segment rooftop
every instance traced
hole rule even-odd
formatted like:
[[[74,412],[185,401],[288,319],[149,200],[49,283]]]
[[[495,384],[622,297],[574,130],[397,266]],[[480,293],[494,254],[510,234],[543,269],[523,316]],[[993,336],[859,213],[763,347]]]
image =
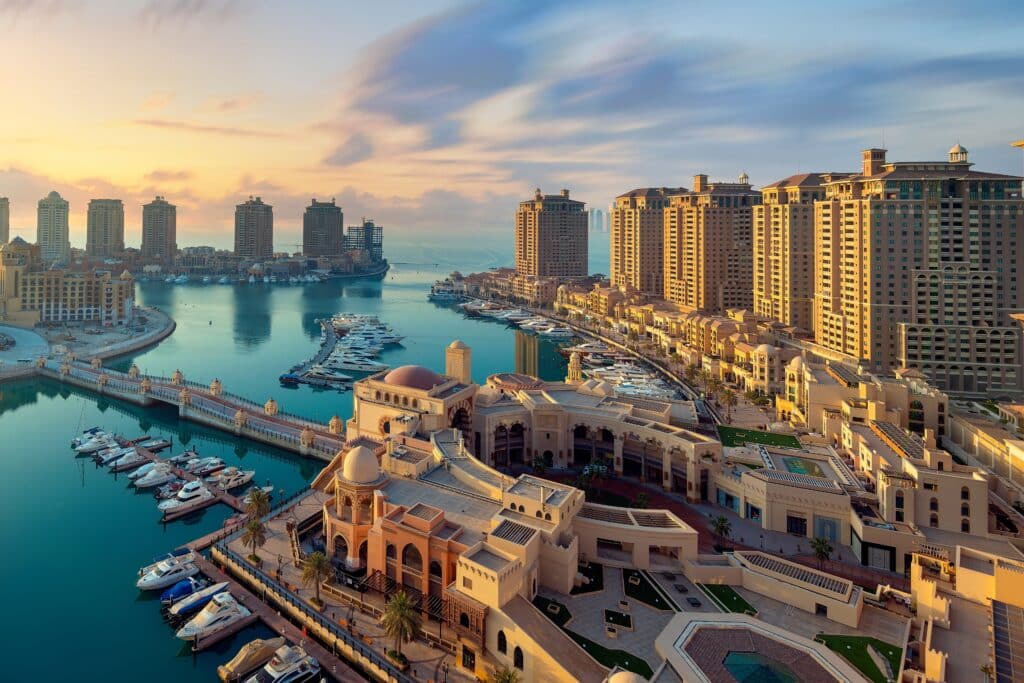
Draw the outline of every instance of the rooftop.
[[[495,572],[500,571],[510,564],[514,561],[500,555],[490,550],[483,545],[476,550],[464,556],[467,559],[483,566]]]
[[[537,533],[535,529],[507,519],[501,522],[490,534],[491,537],[502,539],[518,545],[525,546],[533,537]]]

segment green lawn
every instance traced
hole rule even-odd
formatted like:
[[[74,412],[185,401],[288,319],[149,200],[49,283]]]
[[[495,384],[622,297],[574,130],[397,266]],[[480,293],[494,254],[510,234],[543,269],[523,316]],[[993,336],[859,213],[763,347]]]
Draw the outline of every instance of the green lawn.
[[[761,444],[771,446],[800,449],[800,441],[794,436],[790,435],[731,427],[718,424],[717,428],[720,440],[724,446],[731,447],[743,446],[748,443]]]
[[[731,586],[720,584],[698,584],[700,588],[727,610],[731,612],[755,615],[758,611],[751,605],[736,591]]]
[[[624,587],[624,591],[627,596],[636,599],[660,610],[672,611],[672,608],[646,577],[640,572],[636,570],[628,570],[624,569],[622,578]],[[639,580],[639,584],[635,585],[630,582],[630,578],[636,576]]]
[[[577,570],[590,580],[588,584],[573,587],[570,592],[573,595],[584,594],[603,590],[603,566],[597,563],[592,562],[588,563],[580,563]]]
[[[609,649],[565,627],[572,615],[564,605],[556,601],[537,595],[532,602],[540,611],[559,627],[597,661],[605,667],[612,668],[617,665],[641,675],[648,679],[653,675],[653,671],[646,661],[626,651]],[[557,614],[553,614],[547,610],[549,605],[555,605],[560,608]]]
[[[819,634],[816,639],[831,649],[841,654],[854,666],[875,683],[888,683],[885,675],[875,664],[867,650],[868,644],[873,644],[878,652],[889,660],[894,676],[898,675],[903,656],[902,649],[898,647],[875,638],[860,636],[847,636]]]
[[[608,609],[604,609],[604,619],[605,623],[615,626],[619,626],[632,629],[632,617],[628,614],[614,610]]]

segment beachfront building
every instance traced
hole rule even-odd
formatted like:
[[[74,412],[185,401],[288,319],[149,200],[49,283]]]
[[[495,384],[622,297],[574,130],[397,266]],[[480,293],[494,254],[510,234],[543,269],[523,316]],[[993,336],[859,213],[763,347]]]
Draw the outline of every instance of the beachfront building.
[[[753,206],[753,310],[761,315],[807,331],[811,330],[814,284],[814,201],[824,199],[823,175],[818,173],[804,173],[777,181],[761,188],[761,204]]]
[[[636,189],[618,196],[610,212],[610,279],[614,286],[630,286],[643,293],[660,298],[664,290],[663,225],[669,196],[688,192],[685,188],[671,188],[661,187]]]
[[[303,255],[308,257],[337,256],[343,252],[344,233],[343,224],[344,217],[341,207],[337,206],[334,199],[328,202],[320,202],[314,198],[304,212],[303,219],[303,230],[302,251]]]
[[[0,244],[8,242],[10,238],[10,208],[9,199],[6,197],[0,197]]]
[[[37,243],[40,248],[40,258],[49,263],[69,263],[71,251],[69,236],[69,203],[60,196],[56,191],[52,191],[44,198],[39,201],[37,213]]]
[[[234,240],[234,254],[241,258],[259,261],[270,259],[273,254],[273,207],[264,203],[260,197],[250,197],[247,201],[236,206]]]
[[[584,202],[571,199],[567,189],[556,195],[545,195],[537,188],[534,198],[520,203],[516,213],[515,236],[515,269],[517,274],[539,277],[576,278],[588,276],[588,247],[587,216]]]
[[[824,175],[825,199],[815,204],[815,279],[814,338],[818,345],[863,361],[875,370],[903,367],[917,368],[942,390],[980,395],[993,392],[1016,393],[1022,389],[1021,333],[1008,314],[1024,308],[1024,289],[1018,284],[1024,269],[1024,251],[1016,244],[1024,227],[1024,207],[1020,177],[973,170],[966,149],[955,144],[946,161],[888,162],[885,149],[865,149],[860,175]]]
[[[142,217],[142,238],[140,256],[143,260],[158,265],[170,266],[174,264],[174,260],[177,253],[176,232],[176,206],[166,201],[164,197],[158,195],[153,201],[144,205]]]
[[[87,213],[87,231],[86,252],[88,256],[94,259],[103,259],[124,253],[124,210],[123,201],[116,199],[94,199],[89,202]]]
[[[103,325],[122,325],[131,323],[134,303],[134,280],[127,271],[118,276],[108,271],[101,270],[82,272],[46,268],[40,246],[28,244],[19,237],[0,247],[0,321],[22,327],[31,327],[41,322],[92,322]]]
[[[750,309],[753,303],[752,248],[752,210],[760,201],[760,193],[752,189],[746,174],[742,174],[736,183],[710,182],[705,174],[695,175],[691,192],[671,196],[664,212],[663,252],[664,266],[664,299],[695,309],[721,313],[730,308]]]

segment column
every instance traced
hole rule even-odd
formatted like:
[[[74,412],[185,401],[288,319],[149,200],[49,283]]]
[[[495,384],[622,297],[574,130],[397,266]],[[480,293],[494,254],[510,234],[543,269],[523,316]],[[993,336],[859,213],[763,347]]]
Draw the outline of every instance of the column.
[[[623,471],[623,454],[624,436],[617,433],[614,437],[614,470],[617,476],[621,476]]]

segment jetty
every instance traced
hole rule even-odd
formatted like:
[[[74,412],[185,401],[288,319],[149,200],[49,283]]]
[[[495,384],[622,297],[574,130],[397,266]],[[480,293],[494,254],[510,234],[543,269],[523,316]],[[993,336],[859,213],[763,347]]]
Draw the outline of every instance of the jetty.
[[[328,462],[345,446],[344,422],[335,415],[327,425],[281,411],[273,397],[261,405],[239,396],[225,392],[218,378],[206,384],[186,380],[179,370],[169,378],[141,374],[135,365],[127,373],[105,368],[97,358],[88,363],[75,359],[58,360],[39,358],[33,368],[36,374],[100,394],[142,406],[167,405],[177,409],[179,416],[238,436],[269,444],[308,457]]]

